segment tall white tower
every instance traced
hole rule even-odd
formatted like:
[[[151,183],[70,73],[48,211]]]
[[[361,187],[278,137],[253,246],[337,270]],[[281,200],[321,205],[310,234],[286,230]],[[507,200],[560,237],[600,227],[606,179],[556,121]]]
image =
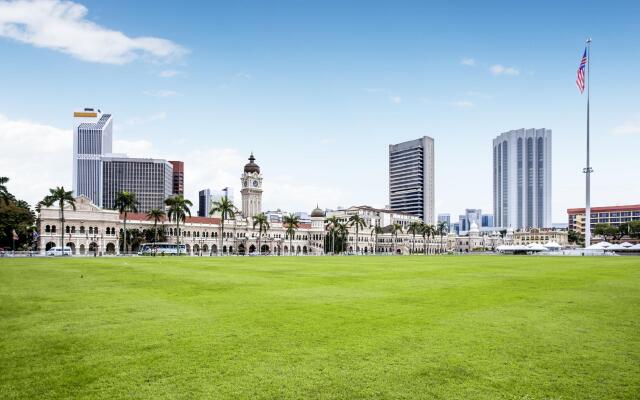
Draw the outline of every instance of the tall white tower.
[[[261,212],[262,182],[262,176],[260,173],[260,167],[255,162],[253,154],[249,158],[249,163],[244,166],[244,171],[241,177],[241,183],[242,187],[241,191],[242,199],[242,213],[244,217],[251,218]]]
[[[552,140],[552,130],[544,129],[520,129],[503,133],[493,140],[493,182],[494,216],[495,226],[506,228],[522,229],[527,228],[547,228],[551,226]]]
[[[103,114],[99,109],[85,108],[83,110],[74,112],[73,143],[73,190],[75,196],[85,195],[97,206],[102,207],[103,173],[102,155],[112,153],[112,114]]]

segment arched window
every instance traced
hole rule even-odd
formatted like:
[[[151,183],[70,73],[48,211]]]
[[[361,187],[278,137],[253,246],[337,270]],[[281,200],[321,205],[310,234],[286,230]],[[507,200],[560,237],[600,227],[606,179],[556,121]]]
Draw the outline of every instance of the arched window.
[[[94,234],[98,234],[98,227],[94,227]]]
[[[82,235],[83,234],[85,233],[85,228],[84,226],[80,226],[79,231]]]
[[[67,234],[70,233],[71,229],[70,231],[70,226],[67,225],[65,228],[65,231]]]
[[[56,226],[57,225],[52,225],[51,228],[51,232],[54,233],[57,231]]]
[[[51,232],[51,227],[50,225],[46,225],[45,228],[45,232]]]
[[[93,234],[93,227],[89,227],[89,234]]]
[[[71,228],[71,233],[76,233],[76,228],[77,227],[73,226]]]

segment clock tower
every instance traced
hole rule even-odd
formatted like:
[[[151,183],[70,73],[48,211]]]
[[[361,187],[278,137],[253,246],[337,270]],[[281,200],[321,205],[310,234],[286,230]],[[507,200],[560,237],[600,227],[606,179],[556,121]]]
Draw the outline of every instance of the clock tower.
[[[245,218],[251,218],[261,212],[262,180],[262,176],[260,172],[260,167],[255,163],[255,159],[252,153],[249,159],[249,163],[244,166],[244,171],[241,177],[242,213]]]

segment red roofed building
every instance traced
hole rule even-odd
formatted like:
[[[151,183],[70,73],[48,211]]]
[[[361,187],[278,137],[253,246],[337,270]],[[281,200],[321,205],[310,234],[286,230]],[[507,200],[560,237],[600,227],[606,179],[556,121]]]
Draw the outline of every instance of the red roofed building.
[[[623,223],[640,220],[640,203],[633,205],[606,206],[600,207],[591,207],[591,227],[592,233],[596,224],[604,223],[618,226]],[[585,208],[573,208],[567,209],[568,219],[568,229],[582,234],[585,232]]]

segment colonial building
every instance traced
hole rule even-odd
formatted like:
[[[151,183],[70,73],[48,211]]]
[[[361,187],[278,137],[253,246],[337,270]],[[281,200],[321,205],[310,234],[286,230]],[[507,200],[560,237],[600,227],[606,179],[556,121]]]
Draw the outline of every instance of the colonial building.
[[[261,213],[262,187],[262,176],[260,173],[260,167],[255,162],[255,158],[252,153],[249,158],[249,162],[244,167],[244,172],[241,177],[242,213],[247,218],[251,218],[260,213]]]

